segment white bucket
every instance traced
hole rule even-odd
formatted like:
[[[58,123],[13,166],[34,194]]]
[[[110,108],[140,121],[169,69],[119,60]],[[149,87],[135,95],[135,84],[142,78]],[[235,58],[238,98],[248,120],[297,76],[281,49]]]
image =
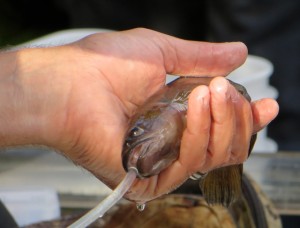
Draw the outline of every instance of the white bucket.
[[[2,187],[0,189],[0,198],[3,203],[15,220],[17,224],[21,227],[40,222],[45,221],[57,219],[60,217],[60,209],[59,200],[57,192],[53,189],[47,188],[18,188],[20,187],[6,189]]]

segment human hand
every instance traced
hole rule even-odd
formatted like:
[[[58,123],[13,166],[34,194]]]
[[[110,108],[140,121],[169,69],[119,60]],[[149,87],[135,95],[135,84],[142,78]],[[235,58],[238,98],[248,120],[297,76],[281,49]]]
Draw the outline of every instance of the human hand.
[[[247,48],[240,43],[215,44],[200,42],[185,41],[152,31],[143,29],[135,29],[122,32],[95,34],[71,44],[58,47],[39,49],[28,49],[20,51],[15,58],[17,67],[12,82],[14,90],[2,90],[0,97],[8,93],[14,102],[12,107],[8,105],[2,108],[9,107],[10,114],[4,113],[9,124],[12,118],[18,124],[10,124],[3,128],[0,134],[6,145],[40,144],[55,148],[76,163],[84,167],[113,189],[126,174],[122,167],[121,156],[122,145],[129,120],[141,104],[164,84],[166,73],[180,75],[211,76],[226,75],[244,62],[247,54]],[[251,134],[261,129],[277,115],[278,107],[274,100],[266,99],[252,104],[252,108],[241,96],[234,96],[236,100],[223,98],[223,94],[232,94],[236,92],[223,80],[219,78],[209,87],[199,87],[192,93],[187,117],[188,125],[182,140],[182,147],[179,160],[157,176],[142,180],[137,180],[127,196],[133,200],[148,200],[168,192],[181,184],[195,171],[206,171],[223,165],[243,162],[247,156],[246,150]],[[226,141],[221,143],[218,139],[226,137]],[[198,118],[201,113],[208,118]]]

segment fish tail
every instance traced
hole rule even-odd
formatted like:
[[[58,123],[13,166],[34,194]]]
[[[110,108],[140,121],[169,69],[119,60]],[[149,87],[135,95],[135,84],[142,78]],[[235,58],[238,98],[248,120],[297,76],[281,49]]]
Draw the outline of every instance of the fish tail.
[[[208,204],[220,204],[227,207],[233,202],[237,200],[241,195],[241,186],[242,178],[243,164],[238,164],[240,165],[235,165],[219,168],[211,171],[201,180],[199,184],[203,195]]]

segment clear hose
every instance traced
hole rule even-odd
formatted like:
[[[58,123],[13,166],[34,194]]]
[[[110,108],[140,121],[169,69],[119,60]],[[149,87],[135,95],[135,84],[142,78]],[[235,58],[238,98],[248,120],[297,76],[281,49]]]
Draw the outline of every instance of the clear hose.
[[[113,192],[109,195],[94,208],[87,213],[78,220],[69,226],[69,228],[79,228],[86,227],[92,223],[97,219],[102,216],[114,205],[121,199],[131,186],[133,183],[136,177],[136,172],[133,170],[129,170],[128,172],[120,184],[115,188]]]

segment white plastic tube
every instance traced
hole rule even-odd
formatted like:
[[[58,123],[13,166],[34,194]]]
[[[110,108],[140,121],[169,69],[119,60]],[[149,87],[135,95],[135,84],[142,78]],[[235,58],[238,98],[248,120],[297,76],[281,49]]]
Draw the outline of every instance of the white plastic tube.
[[[125,177],[122,181],[110,195],[109,195],[94,208],[87,213],[78,220],[69,226],[69,228],[79,228],[86,227],[92,223],[97,219],[102,216],[114,205],[121,199],[131,186],[133,183],[136,177],[136,172],[132,170],[129,170]]]

